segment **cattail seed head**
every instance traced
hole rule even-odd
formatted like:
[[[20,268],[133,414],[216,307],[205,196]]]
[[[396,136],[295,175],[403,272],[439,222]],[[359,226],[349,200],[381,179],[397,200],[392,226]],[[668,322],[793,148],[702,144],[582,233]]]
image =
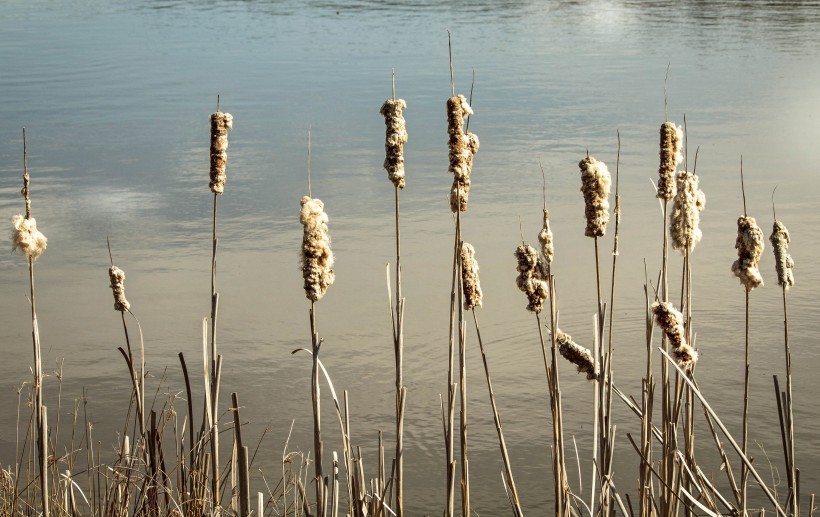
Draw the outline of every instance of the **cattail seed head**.
[[[408,139],[405,120],[402,115],[402,111],[406,108],[406,102],[401,99],[389,99],[381,106],[380,113],[385,117],[386,131],[386,141],[385,146],[386,156],[383,167],[387,170],[390,181],[399,189],[403,189],[405,185],[404,152],[404,146]]]
[[[109,269],[110,287],[112,288],[114,299],[114,309],[117,311],[123,312],[130,309],[130,304],[125,297],[124,286],[125,272],[116,266],[112,265]]]
[[[577,367],[579,373],[585,373],[588,380],[593,380],[597,377],[596,373],[595,362],[589,349],[577,344],[572,340],[571,336],[557,329],[556,334],[556,340],[559,352],[562,356]]]
[[[227,159],[228,137],[227,139],[228,130],[232,129],[233,118],[231,114],[217,111],[210,116],[211,128],[210,159],[210,180],[209,187],[214,194],[223,194],[227,177],[225,172],[226,168]]]
[[[554,256],[553,234],[550,228],[549,221],[549,211],[544,207],[543,214],[543,225],[541,231],[539,232],[538,239],[541,249],[542,257],[547,268],[550,266]]]
[[[657,188],[657,197],[668,202],[674,197],[676,192],[675,173],[678,165],[683,158],[682,151],[683,129],[668,121],[660,126],[660,154],[659,177]]]
[[[738,220],[738,233],[735,246],[738,253],[738,259],[732,264],[732,271],[737,276],[748,291],[763,285],[763,280],[758,268],[758,264],[764,249],[764,238],[763,233],[753,217],[741,216]]]
[[[474,247],[468,243],[464,242],[461,248],[461,266],[462,280],[464,299],[464,310],[471,310],[482,305],[482,292],[479,279],[479,268],[476,260]]]
[[[330,239],[328,231],[328,217],[323,208],[324,206],[321,200],[304,196],[301,201],[301,209],[300,220],[304,227],[302,247],[302,269],[304,281],[304,287],[307,298],[314,302],[321,299],[335,279],[335,274],[333,270],[334,257],[330,247]]]
[[[449,171],[455,175],[450,195],[450,204],[452,212],[463,212],[467,210],[470,185],[470,178],[474,154],[479,150],[479,141],[475,133],[464,133],[464,117],[474,113],[463,95],[457,95],[448,99],[447,104],[449,147]]]
[[[699,180],[697,175],[682,170],[677,176],[677,190],[674,200],[670,225],[670,234],[673,248],[683,253],[687,250],[691,252],[702,237],[702,233],[699,227],[700,213],[705,207],[705,194],[699,188]]]
[[[790,235],[786,227],[780,221],[775,220],[773,227],[773,231],[770,237],[770,242],[772,243],[775,257],[775,263],[778,280],[778,284],[788,290],[790,286],[794,285],[793,269],[795,264],[788,251],[790,239]]]
[[[673,356],[680,367],[685,370],[689,369],[698,361],[698,353],[687,343],[683,321],[683,316],[671,303],[658,301],[651,306],[651,309],[655,315],[658,326],[662,329],[670,343],[670,348]]]
[[[37,259],[47,247],[47,239],[37,228],[36,221],[33,217],[27,218],[20,214],[13,216],[12,222],[13,224],[12,237],[13,251],[18,250],[24,255],[33,260]]]
[[[585,214],[587,222],[585,235],[589,237],[599,237],[604,235],[609,218],[609,206],[608,199],[611,183],[611,175],[605,163],[597,160],[593,157],[588,156],[579,162],[582,184],[581,189],[585,202]]]
[[[542,266],[537,251],[532,247],[523,243],[516,249],[515,254],[518,262],[517,269],[519,274],[516,280],[516,284],[520,290],[526,294],[528,299],[527,310],[537,313],[542,311],[544,302],[548,295],[548,288],[547,284],[542,277]]]

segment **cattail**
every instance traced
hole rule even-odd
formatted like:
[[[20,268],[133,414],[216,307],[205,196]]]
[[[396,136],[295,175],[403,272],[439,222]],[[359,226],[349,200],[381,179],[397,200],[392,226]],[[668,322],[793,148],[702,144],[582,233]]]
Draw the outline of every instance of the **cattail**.
[[[553,234],[550,228],[549,221],[549,213],[548,209],[544,208],[543,213],[543,224],[542,229],[538,235],[538,240],[540,244],[542,256],[547,269],[550,266],[554,256]]]
[[[702,233],[699,227],[700,213],[705,208],[705,195],[699,188],[699,181],[698,176],[687,171],[681,171],[677,176],[677,192],[674,198],[670,227],[670,232],[673,248],[682,252],[687,251],[691,252],[702,237]]]
[[[540,313],[543,308],[543,304],[548,295],[548,288],[547,284],[542,277],[542,266],[537,251],[532,247],[523,243],[516,249],[515,254],[518,262],[517,269],[519,273],[516,282],[519,289],[527,295],[528,299],[527,310],[537,313]]]
[[[581,190],[584,196],[585,204],[585,214],[587,222],[585,235],[589,237],[599,237],[604,235],[609,218],[609,208],[608,197],[610,192],[611,176],[607,166],[593,157],[588,156],[579,162],[582,183]]]
[[[210,116],[211,126],[210,165],[210,180],[209,187],[214,194],[223,194],[227,177],[225,173],[227,158],[228,139],[227,138],[228,130],[232,128],[233,118],[231,114],[217,111]]]
[[[27,218],[22,215],[15,215],[12,220],[13,224],[12,239],[13,246],[12,251],[18,250],[24,255],[33,260],[37,259],[47,247],[47,239],[37,228],[36,221],[33,217]]]
[[[687,342],[683,322],[683,316],[671,303],[658,301],[653,304],[651,308],[656,317],[657,324],[662,329],[669,341],[672,354],[681,368],[685,370],[691,368],[698,359],[698,353]]]
[[[124,288],[125,272],[116,266],[112,265],[109,269],[110,287],[112,288],[114,299],[114,309],[117,311],[123,312],[130,309],[130,304],[125,297]]]
[[[786,227],[780,221],[775,220],[773,227],[773,231],[770,237],[770,242],[772,243],[776,262],[775,263],[778,280],[778,284],[788,290],[790,286],[794,285],[793,269],[795,264],[792,258],[788,252],[788,247],[790,240],[790,234]]]
[[[323,208],[324,206],[321,200],[304,196],[301,201],[301,209],[300,220],[304,227],[302,250],[302,269],[304,281],[304,288],[308,299],[315,302],[322,298],[330,285],[334,283],[335,275],[333,269],[334,257],[330,247],[330,239],[328,231],[328,217]]]
[[[468,311],[482,306],[482,292],[479,279],[479,268],[476,260],[474,247],[468,243],[464,242],[461,249],[461,265],[462,279],[464,298],[464,309]]]
[[[732,271],[737,276],[748,291],[763,285],[763,280],[758,268],[758,264],[764,249],[764,238],[763,233],[753,217],[741,216],[738,220],[738,233],[735,246],[738,252],[738,259],[732,264]]]
[[[401,99],[389,99],[381,106],[380,113],[385,117],[386,131],[386,141],[385,146],[386,156],[383,167],[387,170],[390,181],[399,189],[403,189],[405,185],[404,152],[404,145],[408,140],[405,120],[402,115],[402,110],[406,108],[406,102]]]
[[[557,329],[556,334],[556,340],[559,352],[562,356],[577,367],[579,373],[585,373],[588,380],[594,380],[596,377],[594,360],[590,350],[574,342],[571,336]]]
[[[466,99],[462,94],[448,98],[447,105],[449,144],[449,171],[455,174],[450,196],[450,204],[452,212],[466,212],[470,187],[470,177],[474,154],[479,150],[479,141],[475,133],[464,133],[464,117],[474,114]]]
[[[660,128],[660,154],[659,177],[657,188],[657,197],[668,202],[674,197],[676,192],[675,173],[678,165],[683,158],[682,151],[683,129],[671,122],[666,121]]]

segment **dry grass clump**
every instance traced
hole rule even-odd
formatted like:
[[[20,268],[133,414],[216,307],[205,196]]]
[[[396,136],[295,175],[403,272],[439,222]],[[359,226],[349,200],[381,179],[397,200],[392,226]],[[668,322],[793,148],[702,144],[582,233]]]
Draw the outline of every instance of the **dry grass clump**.
[[[657,188],[657,197],[668,202],[675,196],[676,192],[675,173],[678,165],[683,158],[682,151],[683,129],[671,122],[666,121],[660,128],[660,153],[659,176]]]
[[[700,213],[705,209],[705,194],[699,188],[699,179],[697,175],[684,170],[677,174],[677,192],[674,198],[670,227],[670,232],[673,249],[683,252],[687,251],[692,252],[703,236],[699,227]]]
[[[232,129],[233,119],[231,113],[224,113],[217,111],[211,115],[210,172],[210,180],[209,187],[214,194],[223,194],[227,177],[225,172],[226,168],[227,158],[228,139],[227,138],[228,130]]]
[[[114,310],[122,312],[126,311],[130,308],[130,304],[125,297],[124,286],[125,272],[116,266],[112,265],[109,269],[110,287],[112,288],[114,299]]]
[[[47,238],[37,229],[36,220],[32,217],[27,218],[19,214],[14,216],[12,220],[13,226],[12,235],[13,251],[18,250],[24,255],[33,260],[37,259],[47,247]]]
[[[585,373],[588,380],[592,380],[596,379],[595,364],[591,351],[573,341],[571,336],[557,329],[555,338],[558,345],[559,353],[572,364],[576,365],[579,373]]]
[[[462,279],[464,298],[464,309],[469,311],[476,307],[482,307],[482,292],[479,277],[479,269],[478,264],[475,258],[475,249],[471,244],[464,242],[461,248]]]
[[[384,163],[384,167],[388,173],[390,181],[399,189],[403,189],[405,185],[404,152],[404,146],[408,140],[405,120],[402,115],[402,111],[406,108],[406,102],[401,99],[387,99],[379,111],[385,117],[386,131],[386,138],[385,145],[386,157]]]
[[[605,163],[597,160],[593,157],[588,156],[579,162],[582,183],[581,190],[584,196],[585,204],[585,214],[587,222],[585,235],[589,237],[599,237],[604,235],[609,218],[609,206],[608,199],[611,183],[611,175]]]
[[[658,326],[662,329],[669,342],[672,353],[678,364],[682,369],[687,370],[691,368],[698,360],[698,353],[687,343],[682,314],[669,302],[656,301],[651,308],[655,315]]]
[[[304,227],[304,232],[302,246],[302,269],[304,281],[304,287],[307,298],[314,302],[320,300],[335,279],[335,274],[333,270],[334,257],[330,247],[330,240],[327,223],[328,217],[324,210],[322,201],[305,195],[301,201],[301,209],[300,220]]]
[[[472,109],[464,96],[459,94],[448,99],[447,106],[449,145],[449,171],[455,175],[450,195],[450,203],[452,212],[466,212],[471,181],[470,178],[474,154],[479,150],[479,140],[475,134],[464,131],[464,117],[474,114]]]
[[[737,220],[738,232],[735,246],[738,253],[738,259],[732,264],[732,272],[737,276],[748,291],[763,285],[763,280],[758,268],[758,264],[764,249],[764,235],[753,217],[741,216]]]
[[[516,280],[516,284],[520,290],[526,294],[528,299],[527,310],[537,313],[542,311],[544,302],[548,295],[548,283],[542,278],[541,267],[541,262],[539,258],[538,253],[532,246],[522,244],[516,249],[515,254],[518,262],[517,269],[519,274]]]
[[[794,285],[793,269],[795,264],[794,261],[788,252],[790,237],[789,231],[782,222],[775,220],[772,233],[770,237],[770,242],[772,243],[775,257],[775,264],[778,280],[778,284],[786,289]]]

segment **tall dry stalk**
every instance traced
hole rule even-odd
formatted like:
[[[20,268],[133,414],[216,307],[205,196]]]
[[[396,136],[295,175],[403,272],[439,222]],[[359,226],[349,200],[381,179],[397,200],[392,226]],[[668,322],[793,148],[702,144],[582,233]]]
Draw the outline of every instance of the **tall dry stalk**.
[[[13,250],[18,250],[28,259],[29,275],[33,349],[34,361],[34,401],[33,408],[37,439],[37,458],[41,497],[41,510],[44,517],[49,517],[48,450],[48,444],[47,407],[43,405],[42,385],[43,381],[41,349],[36,309],[34,263],[47,247],[47,239],[37,228],[36,221],[31,215],[30,180],[27,164],[27,154],[26,131],[23,127],[23,187],[21,193],[25,201],[25,216],[19,215],[14,216],[12,237],[13,243]]]
[[[610,218],[608,197],[610,193],[611,175],[606,164],[588,155],[579,162],[582,183],[581,190],[584,196],[586,224],[585,235],[594,239],[594,250],[596,285],[596,319],[595,334],[600,337],[595,341],[602,342],[605,307],[602,300],[599,249],[598,238],[604,236]],[[598,465],[599,469],[608,462],[609,427],[605,428],[605,417],[603,409],[607,406],[605,384],[596,374],[596,388],[594,392],[594,406],[593,427],[595,431],[593,438],[593,463]],[[604,485],[602,484],[601,512],[603,516],[608,516],[610,499],[603,494]],[[593,467],[592,478],[590,507],[593,508],[595,503],[595,490],[598,477]],[[595,368],[599,371],[603,365],[602,356],[602,347],[596,347]]]
[[[396,299],[395,312],[391,314],[393,339],[396,367],[396,440],[395,463],[395,482],[396,498],[395,511],[399,517],[403,517],[403,472],[404,468],[403,441],[404,419],[406,400],[406,388],[403,381],[404,310],[405,301],[402,296],[401,277],[401,256],[399,191],[405,187],[404,146],[408,138],[405,121],[401,112],[407,107],[404,100],[395,98],[395,70],[393,70],[391,84],[392,96],[383,105],[380,112],[385,118],[386,134],[384,166],[395,189],[395,234],[396,256]]]
[[[447,462],[447,516],[452,517],[454,513],[455,465],[453,441],[454,433],[455,391],[458,386],[461,406],[460,411],[460,431],[462,510],[462,515],[470,515],[470,495],[467,426],[466,349],[466,324],[463,307],[460,299],[462,295],[460,250],[462,241],[461,230],[462,226],[461,213],[467,211],[473,158],[479,147],[479,141],[476,135],[468,131],[464,121],[466,116],[468,124],[473,111],[466,97],[455,94],[452,49],[449,32],[448,41],[451,88],[452,95],[446,102],[448,125],[449,170],[454,177],[449,199],[451,211],[455,214],[455,228],[451,293],[449,336],[448,397],[447,417],[445,427],[445,435]],[[457,383],[454,378],[455,356],[455,340],[454,331],[457,320],[458,327],[459,379]]]
[[[485,373],[497,436],[504,466],[505,481],[509,496],[510,503],[514,517],[523,517],[523,510],[521,506],[517,488],[514,481],[509,455],[504,437],[501,419],[497,406],[490,375],[488,363],[475,309],[482,306],[482,300],[483,296],[480,285],[478,264],[475,258],[475,251],[471,244],[464,242],[461,248],[461,272],[464,301],[464,309],[472,313]]]
[[[738,253],[738,259],[732,264],[732,271],[739,279],[745,289],[745,351],[744,392],[742,426],[742,453],[747,455],[748,443],[750,360],[750,291],[763,285],[763,279],[757,266],[764,249],[764,235],[755,220],[747,215],[745,191],[743,180],[743,165],[741,156],[740,174],[741,178],[741,189],[743,201],[743,214],[738,220],[738,234],[735,246]],[[749,470],[745,463],[741,466],[740,501],[740,509],[741,515],[746,515],[747,509],[747,481]]]
[[[789,492],[787,508],[795,517],[799,517],[800,513],[799,501],[797,499],[798,490],[794,440],[793,397],[792,384],[791,357],[788,316],[787,293],[790,287],[794,285],[794,277],[793,273],[794,261],[789,253],[790,233],[783,223],[777,219],[774,203],[774,190],[772,196],[772,205],[774,222],[770,241],[773,247],[778,283],[781,287],[782,294],[784,333],[784,348],[786,375],[785,413],[785,454],[788,488]]]
[[[313,361],[312,376],[312,391],[314,433],[315,475],[317,514],[323,517],[327,514],[326,502],[327,490],[323,467],[323,444],[321,434],[321,418],[319,372],[319,354],[322,341],[319,336],[316,321],[316,302],[322,299],[329,287],[335,281],[334,264],[334,257],[330,247],[330,239],[328,231],[328,218],[321,200],[305,196],[301,200],[300,220],[303,226],[303,237],[301,250],[302,268],[305,294],[311,304],[309,313]]]
[[[212,247],[211,276],[211,316],[210,367],[210,407],[206,408],[210,415],[210,425],[212,501],[216,512],[220,507],[220,477],[218,411],[220,377],[219,373],[221,358],[217,353],[217,342],[216,337],[219,296],[216,290],[216,260],[218,243],[217,234],[217,222],[218,196],[223,194],[226,181],[226,171],[228,140],[227,136],[229,131],[233,126],[233,118],[231,114],[220,112],[220,100],[218,95],[217,104],[217,111],[210,116],[211,129],[210,134],[210,180],[209,187],[213,194]]]

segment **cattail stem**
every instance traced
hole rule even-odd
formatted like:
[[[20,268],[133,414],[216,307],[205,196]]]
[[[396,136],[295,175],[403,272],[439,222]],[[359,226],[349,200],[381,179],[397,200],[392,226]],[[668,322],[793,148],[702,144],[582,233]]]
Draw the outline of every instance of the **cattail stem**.
[[[454,376],[455,358],[455,341],[456,309],[459,272],[459,263],[461,235],[461,225],[460,210],[455,213],[455,229],[453,263],[451,287],[451,296],[448,347],[448,401],[447,420],[445,428],[445,444],[447,460],[446,470],[447,474],[447,517],[454,517],[454,493],[455,489],[454,462],[454,432],[455,382]]]
[[[21,247],[17,238],[18,224],[30,232],[32,238],[36,241],[38,232],[31,216],[30,185],[30,178],[27,166],[27,153],[26,130],[23,127],[23,165],[24,169],[22,194],[25,202],[25,221],[20,221],[20,216],[15,216],[15,223],[14,246],[27,255],[29,273],[33,352],[34,360],[34,413],[37,430],[37,452],[40,480],[42,513],[44,517],[49,517],[49,490],[48,481],[46,408],[43,404],[42,387],[43,378],[42,371],[42,362],[39,332],[36,314],[36,308],[34,262],[45,247],[45,238],[39,235],[42,239],[42,244],[35,242],[33,247]]]
[[[782,293],[784,320],[784,340],[786,372],[786,397],[788,453],[787,462],[789,481],[790,499],[789,504],[795,517],[799,517],[800,510],[796,495],[797,490],[796,473],[797,470],[795,457],[794,438],[793,404],[792,393],[791,357],[788,326],[787,295],[787,285],[781,286]]]
[[[744,393],[742,423],[742,453],[747,456],[748,448],[748,432],[749,386],[750,362],[749,355],[750,333],[750,311],[749,290],[745,288],[745,358],[744,381]],[[745,463],[741,465],[741,481],[740,492],[741,502],[740,515],[746,515],[747,509],[747,481],[749,473]]]
[[[403,441],[404,415],[406,389],[403,383],[403,347],[404,335],[403,331],[404,313],[404,301],[401,288],[401,256],[399,188],[395,186],[395,193],[396,252],[396,285],[397,297],[395,311],[395,332],[396,378],[396,444],[395,463],[396,469],[395,478],[396,500],[396,512],[398,517],[403,517]]]
[[[316,328],[316,321],[315,302],[311,300],[310,317],[310,323],[312,350],[312,358],[313,360],[311,389],[313,409],[314,443],[314,457],[316,491],[317,515],[324,516],[324,509],[322,506],[322,502],[324,495],[324,477],[322,457],[323,457],[323,444],[321,436],[321,411],[320,396],[319,373],[319,352],[321,343]]]
[[[482,357],[493,415],[506,476],[506,480],[509,490],[510,499],[513,511],[514,517],[523,517],[523,511],[521,507],[517,490],[514,481],[510,459],[503,433],[501,419],[498,411],[489,371],[488,363],[480,332],[477,316],[475,309],[471,310],[473,317],[477,339]]]

